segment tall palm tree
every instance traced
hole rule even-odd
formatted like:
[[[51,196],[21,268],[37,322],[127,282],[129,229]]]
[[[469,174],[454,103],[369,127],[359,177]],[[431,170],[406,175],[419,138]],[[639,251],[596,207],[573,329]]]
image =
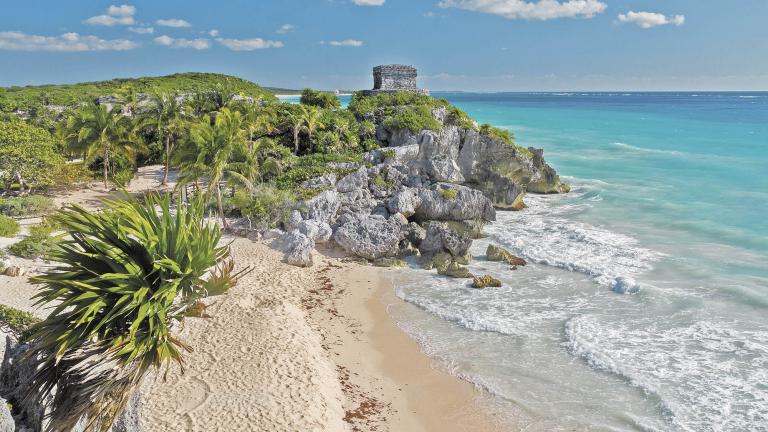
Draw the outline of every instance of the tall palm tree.
[[[85,106],[75,115],[68,119],[67,127],[71,137],[75,137],[76,150],[84,151],[86,159],[94,159],[100,155],[103,160],[103,180],[105,188],[108,187],[109,174],[113,158],[119,154],[131,154],[137,145],[130,137],[130,121],[123,115],[120,107],[109,108],[105,105],[98,105],[93,103]]]
[[[229,228],[224,215],[222,195],[222,182],[226,180],[229,175],[234,172],[231,165],[233,153],[239,149],[245,142],[245,134],[243,130],[243,119],[241,113],[232,111],[224,107],[218,114],[213,124],[206,117],[192,128],[190,143],[197,154],[194,162],[188,161],[187,166],[191,166],[197,169],[204,167],[205,173],[208,179],[207,195],[215,191],[218,213],[224,228]]]
[[[325,126],[321,120],[322,112],[320,109],[314,106],[305,105],[301,105],[301,116],[304,122],[304,129],[307,133],[310,145],[310,151],[312,151],[314,147],[312,140],[313,133]]]
[[[300,142],[299,140],[299,136],[304,127],[304,119],[301,113],[291,113],[288,117],[289,127],[291,128],[293,135],[294,148],[294,152],[297,156],[299,152],[299,146]]]
[[[167,185],[172,153],[175,144],[174,135],[183,127],[182,116],[183,113],[182,106],[177,100],[177,94],[165,94],[155,93],[150,95],[147,106],[139,112],[137,128],[141,129],[146,128],[151,128],[157,131],[158,140],[164,147],[164,173],[161,185]]]
[[[276,131],[277,115],[275,111],[268,107],[263,107],[255,103],[247,103],[243,109],[243,114],[249,141],[255,141],[258,139],[269,135]]]

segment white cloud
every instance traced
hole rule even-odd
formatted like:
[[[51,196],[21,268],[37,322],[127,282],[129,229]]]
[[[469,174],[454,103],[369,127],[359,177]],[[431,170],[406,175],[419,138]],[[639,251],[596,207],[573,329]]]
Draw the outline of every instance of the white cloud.
[[[212,37],[218,37],[220,34],[219,30],[215,29],[213,29],[208,32],[208,34]]]
[[[251,51],[260,49],[277,48],[281,48],[285,45],[280,41],[265,40],[261,38],[243,39],[233,39],[217,38],[217,42],[233,51]]]
[[[355,5],[364,6],[382,6],[385,2],[387,0],[352,0],[352,1]]]
[[[275,31],[279,34],[284,34],[292,32],[297,28],[294,25],[290,24],[285,24]]]
[[[135,6],[127,5],[119,5],[121,6],[112,5],[108,7],[106,14],[99,15],[91,17],[85,20],[86,23],[93,25],[113,26],[116,25],[131,25],[135,22],[134,17],[136,10]]]
[[[360,47],[364,45],[363,41],[352,39],[345,39],[347,40],[335,41],[321,42],[321,44],[327,44],[331,46],[342,47]]]
[[[177,28],[182,28],[191,27],[191,23],[188,22],[182,19],[175,19],[160,19],[156,21],[156,24],[161,26]]]
[[[129,27],[128,30],[135,33],[140,34],[150,34],[154,33],[154,28],[152,27]]]
[[[137,48],[138,44],[132,41],[123,39],[107,40],[101,39],[95,36],[83,35],[76,33],[65,33],[59,36],[47,36],[31,35],[20,32],[12,31],[8,32],[0,32],[0,50],[25,51],[75,52],[94,51],[105,51],[109,50],[120,51],[129,50]]]
[[[679,26],[685,22],[685,17],[682,15],[669,16],[669,17],[659,13],[647,12],[637,12],[631,11],[627,13],[618,15],[618,20],[623,23],[633,23],[644,29],[652,28],[656,26],[672,24]]]
[[[194,39],[172,38],[166,35],[162,35],[154,39],[155,43],[172,48],[189,48],[199,50],[208,49],[211,45],[209,39]]]
[[[540,0],[536,2],[531,2],[523,0],[442,0],[438,5],[443,8],[456,8],[471,11],[496,15],[509,19],[544,20],[574,17],[591,18],[597,14],[602,13],[608,5],[598,0],[568,0],[564,1],[552,0]]]

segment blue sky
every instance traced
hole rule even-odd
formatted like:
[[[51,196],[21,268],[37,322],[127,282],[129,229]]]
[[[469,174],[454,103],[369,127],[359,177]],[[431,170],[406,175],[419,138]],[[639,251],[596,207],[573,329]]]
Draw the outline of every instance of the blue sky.
[[[418,66],[421,86],[435,90],[499,91],[532,90],[768,90],[768,0],[272,0],[221,0],[216,2],[191,0],[117,1],[5,0],[0,16],[0,86],[59,83],[193,71],[234,74],[268,86],[358,89],[372,86],[371,66],[384,63],[406,63]]]

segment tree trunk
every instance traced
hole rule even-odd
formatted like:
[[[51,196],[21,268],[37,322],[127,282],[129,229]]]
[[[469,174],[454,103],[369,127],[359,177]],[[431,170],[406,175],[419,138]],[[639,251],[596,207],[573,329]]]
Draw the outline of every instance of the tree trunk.
[[[298,155],[299,149],[299,133],[297,129],[294,129],[294,142],[295,154]]]
[[[161,185],[167,185],[168,181],[169,170],[170,156],[170,136],[167,136],[165,142],[165,167],[163,179]]]
[[[103,180],[105,189],[108,188],[108,181],[109,159],[109,151],[105,150],[104,154],[103,167]]]
[[[217,203],[219,215],[222,221],[223,229],[227,231],[228,227],[224,214],[222,198],[220,185],[217,184],[216,188],[217,192]]]

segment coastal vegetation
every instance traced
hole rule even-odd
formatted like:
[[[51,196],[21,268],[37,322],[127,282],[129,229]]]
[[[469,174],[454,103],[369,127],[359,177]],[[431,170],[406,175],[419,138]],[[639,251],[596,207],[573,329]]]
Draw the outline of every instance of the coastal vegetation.
[[[20,227],[17,221],[5,215],[0,214],[0,237],[11,237],[18,233]]]
[[[218,244],[223,233],[216,225],[205,221],[205,202],[197,196],[187,205],[172,210],[170,195],[149,194],[142,199],[132,198],[105,200],[102,212],[92,212],[78,206],[67,207],[56,214],[55,221],[67,235],[48,257],[58,265],[31,280],[41,286],[36,298],[39,304],[56,305],[49,316],[28,329],[29,350],[26,357],[34,373],[26,390],[27,397],[50,410],[50,421],[59,430],[69,430],[85,418],[88,431],[107,431],[124,408],[132,392],[150,370],[169,366],[172,361],[183,368],[183,355],[191,349],[173,333],[172,329],[200,299],[212,293],[223,293],[236,283],[238,276],[228,262],[229,248]]]

